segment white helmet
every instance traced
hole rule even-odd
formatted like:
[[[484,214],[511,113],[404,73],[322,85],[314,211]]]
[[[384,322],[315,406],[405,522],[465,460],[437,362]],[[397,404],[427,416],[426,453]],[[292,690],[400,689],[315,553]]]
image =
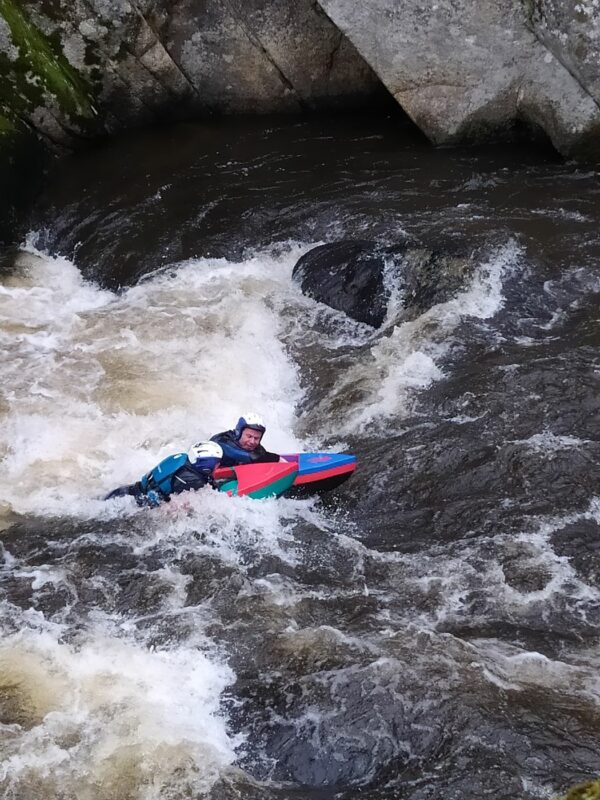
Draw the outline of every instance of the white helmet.
[[[192,446],[188,452],[188,459],[192,465],[203,470],[211,471],[220,462],[223,457],[223,452],[220,445],[210,440],[205,442],[200,442]]]
[[[235,436],[238,441],[242,433],[245,428],[250,428],[259,431],[262,437],[266,430],[266,427],[262,419],[257,413],[250,412],[245,414],[239,418],[235,428]]]

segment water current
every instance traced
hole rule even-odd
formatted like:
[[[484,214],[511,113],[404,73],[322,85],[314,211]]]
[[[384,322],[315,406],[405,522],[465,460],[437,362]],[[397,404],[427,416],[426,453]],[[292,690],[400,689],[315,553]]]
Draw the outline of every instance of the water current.
[[[30,218],[30,233],[0,284],[0,455],[3,460],[0,487],[0,794],[8,800],[181,800],[189,798],[425,800],[547,798],[598,773],[600,762],[600,443],[600,304],[600,174],[523,143],[472,150],[434,150],[397,119],[344,117],[213,122],[138,133],[61,161]],[[322,499],[234,500],[206,489],[149,512],[125,498],[105,503],[98,498],[120,483],[133,481],[160,459],[233,424],[245,410],[259,411],[269,422],[265,443],[273,451],[327,449],[355,452],[360,466],[352,480]],[[450,243],[478,253],[475,274],[456,296],[409,320],[395,292],[383,327],[376,331],[302,295],[291,274],[298,257],[314,245],[343,238],[399,239],[405,232],[442,251]]]

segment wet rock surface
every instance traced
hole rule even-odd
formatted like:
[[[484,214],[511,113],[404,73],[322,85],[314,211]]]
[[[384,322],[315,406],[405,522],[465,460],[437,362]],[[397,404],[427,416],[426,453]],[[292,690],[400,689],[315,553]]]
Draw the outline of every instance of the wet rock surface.
[[[0,9],[0,74],[13,88],[6,112],[23,118],[51,141],[72,146],[82,137],[104,134],[155,121],[218,113],[292,112],[387,102],[387,92],[356,50],[316,4],[307,0],[297,3],[274,3],[267,0],[210,4],[189,0],[174,5],[167,2],[68,2],[61,0],[48,4],[7,0]],[[37,80],[27,82],[22,74],[27,69]]]
[[[293,277],[308,296],[343,312],[357,321],[380,328],[386,317],[391,296],[397,295],[399,304],[406,312],[406,317],[422,313],[435,304],[444,302],[456,294],[472,273],[473,261],[467,256],[443,254],[427,248],[408,238],[404,241],[390,245],[381,245],[374,241],[351,241],[335,242],[314,248],[301,257],[294,268]]]
[[[592,585],[598,587],[600,586],[600,527],[597,520],[584,517],[567,525],[563,528],[553,533],[552,538],[552,543],[558,555],[567,558],[578,574]]]
[[[355,320],[378,328],[385,319],[389,294],[384,283],[384,272],[387,259],[398,253],[401,248],[378,247],[376,242],[364,241],[351,241],[327,244],[313,249],[301,257],[294,268],[293,277],[300,285],[304,293],[313,298],[347,314]]]

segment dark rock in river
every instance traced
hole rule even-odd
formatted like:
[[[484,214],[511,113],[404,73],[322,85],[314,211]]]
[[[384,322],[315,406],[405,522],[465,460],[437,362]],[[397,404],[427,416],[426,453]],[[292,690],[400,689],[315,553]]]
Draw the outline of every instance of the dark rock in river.
[[[341,241],[316,247],[302,256],[294,267],[293,278],[299,281],[303,292],[314,299],[345,313],[356,320],[378,328],[384,322],[389,295],[384,284],[384,270],[388,248],[378,248],[377,243],[370,241]]]
[[[422,313],[434,305],[447,300],[460,290],[472,270],[472,258],[461,254],[442,254],[409,239],[392,245],[381,245],[374,241],[363,240],[335,242],[313,248],[301,257],[294,268],[293,277],[300,285],[303,292],[312,298],[346,314],[355,320],[379,328],[385,320],[392,292],[398,288],[401,305],[408,318]]]

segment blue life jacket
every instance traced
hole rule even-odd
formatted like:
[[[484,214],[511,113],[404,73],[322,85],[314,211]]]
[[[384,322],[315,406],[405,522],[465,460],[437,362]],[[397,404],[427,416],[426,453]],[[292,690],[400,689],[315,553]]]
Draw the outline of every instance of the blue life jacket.
[[[188,463],[188,458],[186,453],[180,453],[174,455],[168,456],[149,472],[141,478],[140,483],[143,492],[145,493],[150,490],[159,490],[164,496],[168,497],[173,491],[173,480],[175,473]]]

